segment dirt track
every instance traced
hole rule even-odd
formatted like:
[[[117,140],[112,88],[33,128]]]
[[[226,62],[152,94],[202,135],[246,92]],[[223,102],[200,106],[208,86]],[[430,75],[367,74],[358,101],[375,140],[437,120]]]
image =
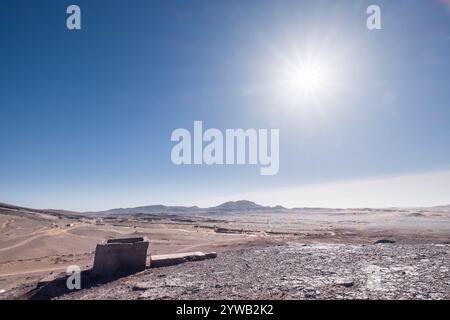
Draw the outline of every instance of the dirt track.
[[[78,226],[68,228],[64,229],[56,229],[44,230],[36,232],[36,235],[33,235],[28,238],[13,245],[6,247],[0,248],[0,252],[2,251],[6,251],[20,247],[40,238],[48,236],[57,236],[66,233],[71,230],[78,228]]]

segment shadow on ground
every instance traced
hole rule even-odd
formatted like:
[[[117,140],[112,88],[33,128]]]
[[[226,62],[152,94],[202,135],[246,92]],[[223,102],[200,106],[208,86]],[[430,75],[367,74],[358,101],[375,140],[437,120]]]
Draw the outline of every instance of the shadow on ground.
[[[69,289],[67,283],[70,276],[68,276],[62,273],[54,277],[50,280],[44,280],[38,283],[37,287],[33,290],[27,293],[20,298],[23,300],[50,300],[78,290],[76,289]],[[99,286],[133,274],[135,273],[124,273],[115,275],[111,277],[100,277],[91,275],[91,270],[87,270],[81,272],[81,278],[82,290],[89,289],[93,287]]]

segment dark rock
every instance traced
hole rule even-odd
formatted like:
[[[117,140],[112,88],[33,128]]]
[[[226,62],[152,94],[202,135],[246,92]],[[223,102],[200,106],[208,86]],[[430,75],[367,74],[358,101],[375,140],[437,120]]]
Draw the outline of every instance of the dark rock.
[[[377,241],[373,244],[392,244],[396,243],[396,241],[387,239],[382,239]]]
[[[348,282],[343,282],[337,283],[337,285],[342,286],[348,288],[350,288],[354,286],[354,282],[350,281],[346,281]]]

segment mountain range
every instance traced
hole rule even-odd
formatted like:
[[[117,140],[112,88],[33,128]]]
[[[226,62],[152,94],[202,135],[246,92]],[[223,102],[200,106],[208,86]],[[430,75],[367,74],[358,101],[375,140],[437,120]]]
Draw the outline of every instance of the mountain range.
[[[231,201],[220,204],[221,205],[205,208],[201,208],[197,206],[188,207],[182,206],[175,206],[155,205],[143,206],[131,208],[119,208],[96,212],[85,212],[85,213],[101,215],[111,215],[118,214],[116,215],[133,214],[163,214],[161,213],[170,214],[195,213],[217,213],[245,211],[277,211],[288,210],[281,206],[269,207],[271,206],[263,206],[247,200],[240,200],[238,201]]]

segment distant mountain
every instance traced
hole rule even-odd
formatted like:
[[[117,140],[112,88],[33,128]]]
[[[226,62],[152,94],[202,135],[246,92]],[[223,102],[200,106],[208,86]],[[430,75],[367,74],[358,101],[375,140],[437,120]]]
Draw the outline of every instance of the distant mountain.
[[[224,210],[228,211],[245,210],[259,210],[263,209],[268,208],[250,201],[245,200],[241,200],[239,201],[234,201],[226,202],[215,207],[211,207],[208,209],[213,210],[220,210],[220,211]]]
[[[176,206],[154,205],[144,206],[129,208],[117,208],[104,211],[90,212],[78,212],[62,210],[46,209],[35,209],[18,206],[4,203],[0,203],[0,214],[13,214],[17,213],[24,214],[45,214],[59,217],[78,218],[84,215],[96,215],[100,216],[117,215],[126,215],[153,214],[158,215],[163,214],[174,215],[185,214],[189,215],[214,213],[221,214],[238,214],[241,212],[262,212],[285,213],[289,212],[302,213],[340,211],[345,209],[319,208],[294,208],[288,209],[280,205],[271,207],[262,205],[246,200],[224,202],[220,205],[207,208],[201,208],[197,206],[185,207],[187,206]],[[418,208],[417,209],[446,212],[450,212],[450,204],[441,206]],[[379,209],[362,208],[364,209],[352,209],[361,212],[376,210],[381,210]],[[386,211],[396,211],[400,208],[391,208],[389,209],[382,209]]]
[[[177,206],[154,205],[131,208],[120,208],[97,212],[85,212],[90,214],[105,215],[114,215],[137,214],[190,214],[213,213],[240,212],[239,211],[265,211],[269,210],[278,211],[288,210],[281,206],[272,207],[264,206],[245,200],[240,200],[238,201],[232,201],[224,203],[214,207],[204,208],[200,208],[196,206],[189,207]]]
[[[80,213],[73,211],[53,209],[38,209],[30,208],[4,203],[0,203],[0,214],[4,213],[11,214],[20,214],[43,215],[49,215],[59,217],[64,216],[70,218],[79,218]]]
[[[431,208],[435,210],[446,211],[450,211],[450,205],[443,205],[441,206],[437,206]]]
[[[112,215],[135,214],[158,214],[165,213],[170,214],[170,213],[174,214],[179,213],[192,213],[201,210],[199,207],[195,206],[191,207],[175,206],[154,205],[144,206],[130,208],[119,208],[96,212],[86,212],[91,213],[105,215]]]

